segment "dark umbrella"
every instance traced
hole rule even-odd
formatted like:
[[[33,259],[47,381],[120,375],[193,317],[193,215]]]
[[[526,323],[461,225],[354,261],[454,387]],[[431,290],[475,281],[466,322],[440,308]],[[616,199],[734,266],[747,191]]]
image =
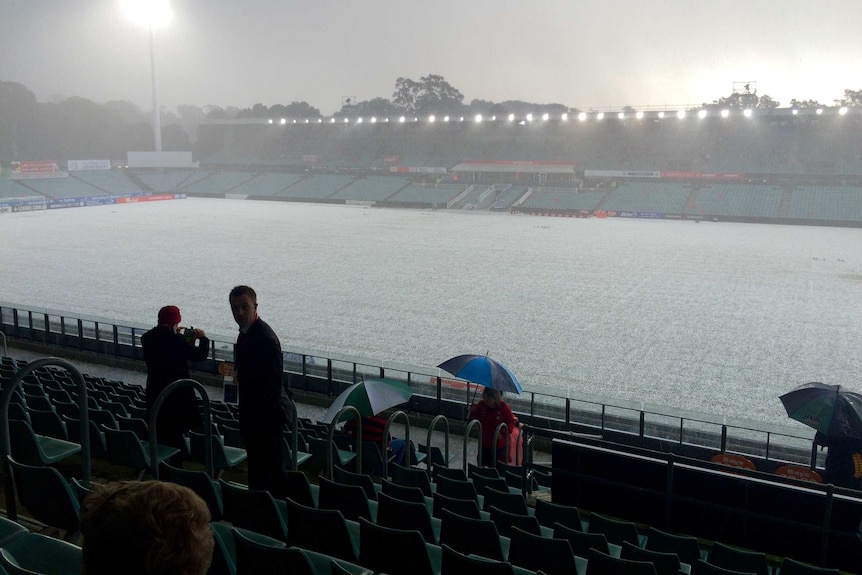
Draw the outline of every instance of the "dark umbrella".
[[[862,438],[862,395],[844,389],[839,385],[830,385],[818,382],[808,382],[779,397],[790,417],[813,428],[825,436],[833,438]]]
[[[521,385],[514,374],[504,365],[486,356],[480,355],[467,354],[456,356],[436,366],[459,378],[489,388],[513,392],[519,394],[523,391]]]

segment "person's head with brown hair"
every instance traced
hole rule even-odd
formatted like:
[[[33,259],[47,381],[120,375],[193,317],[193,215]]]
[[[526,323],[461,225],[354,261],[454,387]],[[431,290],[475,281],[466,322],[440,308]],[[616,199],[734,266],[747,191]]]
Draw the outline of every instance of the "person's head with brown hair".
[[[111,483],[95,489],[82,503],[81,524],[83,565],[82,572],[86,575],[112,575],[118,573],[130,575],[205,575],[212,560],[214,541],[209,523],[211,517],[206,503],[190,489],[173,483],[154,481],[124,481]]]
[[[488,387],[485,387],[482,393],[482,398],[485,403],[490,407],[495,407],[498,403],[502,401],[502,393],[500,390]]]

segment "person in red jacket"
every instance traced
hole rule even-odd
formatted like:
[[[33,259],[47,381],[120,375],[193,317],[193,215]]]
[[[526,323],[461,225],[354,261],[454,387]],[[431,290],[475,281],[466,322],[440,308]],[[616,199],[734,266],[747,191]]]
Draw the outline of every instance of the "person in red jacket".
[[[511,409],[502,398],[502,391],[486,387],[483,391],[481,400],[471,406],[468,416],[469,420],[478,420],[482,427],[482,434],[480,458],[480,464],[487,467],[494,467],[497,461],[507,462],[506,443],[507,434],[501,434],[495,438],[495,432],[499,423],[505,423],[508,427],[507,433],[520,426]]]

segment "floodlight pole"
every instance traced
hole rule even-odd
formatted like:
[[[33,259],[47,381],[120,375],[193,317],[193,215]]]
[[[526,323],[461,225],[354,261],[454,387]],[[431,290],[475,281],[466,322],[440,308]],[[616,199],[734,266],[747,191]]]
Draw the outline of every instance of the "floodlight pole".
[[[158,94],[156,64],[155,47],[155,35],[154,28],[152,25],[149,27],[150,35],[151,68],[152,84],[153,110],[154,139],[155,151],[161,154],[162,150],[160,110]]]

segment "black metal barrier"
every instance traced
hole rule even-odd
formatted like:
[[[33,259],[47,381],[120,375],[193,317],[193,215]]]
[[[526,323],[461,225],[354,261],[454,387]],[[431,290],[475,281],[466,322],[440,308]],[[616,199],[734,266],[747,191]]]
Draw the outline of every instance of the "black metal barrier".
[[[553,501],[653,526],[666,531],[685,534],[852,572],[862,572],[862,545],[858,533],[862,511],[862,498],[858,493],[825,485],[787,479],[780,481],[773,475],[736,469],[671,454],[647,450],[621,450],[618,446],[554,439],[552,446],[552,489]]]

